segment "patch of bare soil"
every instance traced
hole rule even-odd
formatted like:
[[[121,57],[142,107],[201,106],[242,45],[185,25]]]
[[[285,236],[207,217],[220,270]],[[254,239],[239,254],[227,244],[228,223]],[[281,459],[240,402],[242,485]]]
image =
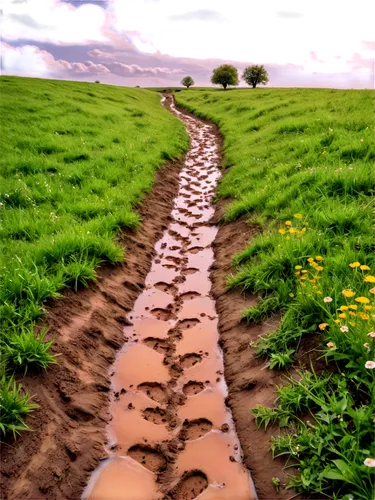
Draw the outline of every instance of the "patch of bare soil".
[[[135,300],[144,287],[144,280],[149,270],[155,243],[171,220],[170,214],[178,186],[178,174],[183,162],[177,162],[165,166],[158,171],[152,192],[146,195],[140,211],[142,225],[136,233],[126,232],[121,240],[126,250],[126,261],[121,265],[104,267],[98,273],[97,283],[76,293],[66,290],[63,298],[50,304],[44,324],[49,327],[48,340],[55,339],[53,351],[60,354],[57,366],[51,366],[46,373],[31,373],[19,380],[40,406],[28,421],[34,432],[24,432],[15,444],[11,438],[1,446],[1,496],[2,500],[37,499],[79,499],[90,474],[105,455],[106,425],[109,419],[108,406],[110,383],[108,368],[114,361],[116,352],[124,342],[123,328],[130,323],[127,314],[132,308]],[[162,465],[162,461],[157,455],[145,450],[147,466],[158,467]],[[162,401],[162,389],[157,387],[143,387],[154,395],[156,401]],[[139,450],[133,450],[134,457],[143,456]],[[164,344],[160,342],[152,347],[164,349]]]

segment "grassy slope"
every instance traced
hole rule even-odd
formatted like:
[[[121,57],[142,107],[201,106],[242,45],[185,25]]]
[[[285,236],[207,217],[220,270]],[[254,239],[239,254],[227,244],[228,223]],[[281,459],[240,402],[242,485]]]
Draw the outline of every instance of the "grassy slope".
[[[283,312],[279,328],[257,342],[258,354],[269,356],[271,368],[290,365],[304,335],[320,337],[319,355],[326,357],[335,373],[305,373],[300,382],[293,381],[279,391],[278,406],[272,409],[260,407],[253,410],[259,424],[274,422],[295,427],[294,435],[274,437],[272,451],[295,459],[300,472],[291,483],[300,491],[320,492],[338,498],[373,499],[373,468],[364,465],[366,458],[375,458],[373,442],[374,372],[371,361],[375,361],[374,321],[373,296],[375,291],[373,215],[372,209],[374,149],[374,93],[370,91],[343,91],[320,89],[259,89],[244,91],[184,91],[176,94],[177,102],[192,111],[215,122],[223,132],[226,168],[230,167],[220,183],[218,196],[234,200],[227,206],[225,218],[229,221],[242,216],[259,225],[260,233],[244,251],[233,258],[238,273],[230,278],[228,285],[260,293],[258,305],[243,314],[250,321],[261,321],[278,309]],[[314,414],[315,424],[309,426],[297,418],[309,412]]]
[[[25,369],[32,365],[44,366],[53,360],[48,354],[48,345],[32,334],[34,322],[43,314],[43,301],[58,295],[58,291],[67,286],[74,287],[95,279],[95,270],[102,261],[114,263],[124,259],[123,250],[113,239],[120,228],[136,228],[139,218],[134,210],[153,183],[155,170],[166,161],[181,155],[188,145],[188,138],[183,126],[160,105],[160,96],[151,91],[103,85],[10,77],[1,77],[0,82],[1,145],[0,172],[0,236],[2,243],[0,259],[0,315],[2,319],[2,358],[8,369],[15,366]],[[9,387],[3,378],[3,387]]]

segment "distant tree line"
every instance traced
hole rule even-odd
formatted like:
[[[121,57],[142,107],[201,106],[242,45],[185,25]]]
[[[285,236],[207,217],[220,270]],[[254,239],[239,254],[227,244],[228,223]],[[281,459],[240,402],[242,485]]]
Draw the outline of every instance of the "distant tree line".
[[[211,83],[221,85],[225,91],[228,86],[236,86],[239,82],[239,77],[237,68],[229,64],[224,64],[213,70],[211,79]],[[250,65],[243,70],[242,79],[250,86],[254,88],[258,85],[264,85],[268,83],[269,77],[264,65]],[[191,76],[187,76],[182,79],[181,84],[189,89],[195,83]]]

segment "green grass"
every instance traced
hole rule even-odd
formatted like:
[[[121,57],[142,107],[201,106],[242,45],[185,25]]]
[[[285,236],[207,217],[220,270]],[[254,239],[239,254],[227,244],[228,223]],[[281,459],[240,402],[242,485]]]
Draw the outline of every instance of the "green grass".
[[[160,105],[160,96],[151,91],[104,85],[11,77],[0,77],[1,146],[0,171],[0,236],[2,243],[0,258],[0,299],[2,372],[10,373],[16,369],[24,372],[29,368],[46,368],[54,359],[48,352],[51,343],[44,340],[44,335],[34,335],[34,325],[44,314],[43,304],[52,297],[57,297],[64,287],[78,288],[96,280],[96,268],[103,262],[114,264],[124,259],[124,250],[115,238],[123,228],[135,229],[140,222],[136,210],[141,203],[144,193],[150,190],[158,167],[170,160],[180,156],[188,148],[188,138],[183,125]],[[8,384],[7,391],[17,395],[17,385]]]
[[[293,433],[275,437],[272,446],[274,454],[282,454],[295,460],[297,444],[302,450],[297,461],[292,462],[299,472],[289,483],[299,491],[320,493],[334,499],[372,499],[374,495],[374,469],[364,464],[366,458],[375,458],[373,439],[374,407],[374,370],[370,362],[375,360],[374,320],[375,250],[373,206],[374,178],[374,91],[314,89],[257,89],[225,92],[204,90],[196,92],[183,91],[176,94],[177,103],[218,125],[224,137],[225,171],[218,190],[218,198],[229,198],[224,219],[229,222],[242,217],[261,228],[259,233],[243,251],[232,258],[237,272],[228,278],[228,286],[258,294],[258,305],[243,312],[245,321],[261,322],[279,310],[282,316],[279,328],[258,339],[254,346],[260,356],[268,356],[270,368],[282,368],[291,365],[304,337],[320,338],[316,356],[326,359],[329,370],[340,374],[334,377],[320,372],[324,394],[301,396],[301,387],[294,383],[287,389],[293,398],[310,396],[308,403],[286,408],[282,401],[274,408],[252,409],[260,425],[266,421],[262,416],[284,425],[286,418],[295,422]],[[300,416],[311,413],[314,425],[307,428]],[[301,375],[312,379],[311,371]]]

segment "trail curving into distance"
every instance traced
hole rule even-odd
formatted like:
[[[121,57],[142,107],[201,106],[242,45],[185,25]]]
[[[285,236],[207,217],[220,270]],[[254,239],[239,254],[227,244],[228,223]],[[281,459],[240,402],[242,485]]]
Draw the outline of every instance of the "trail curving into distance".
[[[104,460],[92,476],[83,495],[83,499],[98,500],[194,500],[254,500],[256,496],[249,473],[242,462],[242,453],[229,408],[225,404],[227,393],[221,349],[218,345],[218,322],[214,301],[211,297],[210,268],[214,260],[212,245],[218,229],[209,222],[215,212],[211,202],[219,175],[220,153],[214,127],[195,118],[179,112],[169,97],[162,102],[168,103],[172,112],[184,122],[191,139],[191,146],[180,174],[180,186],[171,215],[172,220],[155,246],[155,256],[143,290],[127,318],[131,324],[124,328],[125,344],[117,356],[111,372],[112,380],[110,413],[112,417],[108,427],[109,442],[107,448],[109,458]]]

